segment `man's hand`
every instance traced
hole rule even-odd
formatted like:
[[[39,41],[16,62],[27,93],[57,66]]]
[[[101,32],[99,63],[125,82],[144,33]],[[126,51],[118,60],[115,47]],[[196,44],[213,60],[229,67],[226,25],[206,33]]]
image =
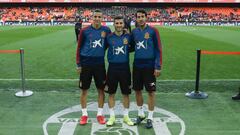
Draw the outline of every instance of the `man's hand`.
[[[81,72],[81,67],[78,67],[76,68],[78,73],[80,74]]]
[[[161,70],[159,70],[155,69],[154,71],[154,75],[155,77],[159,77],[161,73]]]
[[[130,34],[129,30],[126,28],[123,29],[124,33],[129,34]]]

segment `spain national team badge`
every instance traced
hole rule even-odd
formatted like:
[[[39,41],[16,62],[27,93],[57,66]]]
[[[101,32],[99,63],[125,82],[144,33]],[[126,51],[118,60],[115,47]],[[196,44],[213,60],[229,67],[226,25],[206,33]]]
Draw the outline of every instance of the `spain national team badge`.
[[[124,38],[123,40],[123,44],[126,45],[128,44],[128,42],[127,38]]]
[[[101,37],[104,38],[106,37],[106,32],[102,31],[101,33]]]
[[[144,37],[145,39],[149,39],[149,37],[150,37],[148,32],[146,32]]]

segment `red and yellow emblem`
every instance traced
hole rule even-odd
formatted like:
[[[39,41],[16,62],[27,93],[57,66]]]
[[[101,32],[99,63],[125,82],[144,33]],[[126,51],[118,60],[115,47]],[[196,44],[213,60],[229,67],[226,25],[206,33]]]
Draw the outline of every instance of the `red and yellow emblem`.
[[[101,37],[104,38],[106,37],[106,32],[104,31],[101,32]]]
[[[145,39],[149,39],[150,37],[149,33],[147,31],[144,36]]]
[[[126,45],[128,44],[128,42],[127,38],[124,38],[123,40],[123,44]]]

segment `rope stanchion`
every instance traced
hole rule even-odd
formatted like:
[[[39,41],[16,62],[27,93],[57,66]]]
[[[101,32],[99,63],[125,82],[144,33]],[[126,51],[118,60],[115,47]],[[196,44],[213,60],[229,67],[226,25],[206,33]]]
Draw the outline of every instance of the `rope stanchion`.
[[[20,91],[16,93],[15,92],[15,96],[20,97],[27,97],[32,95],[33,93],[33,92],[29,90],[25,90],[25,73],[24,58],[24,50],[22,47],[20,50],[20,54],[21,68],[21,73],[22,87],[22,91]]]
[[[27,97],[32,95],[33,93],[32,91],[26,90],[25,89],[25,75],[24,60],[24,49],[22,48],[19,50],[0,50],[0,55],[1,53],[6,54],[15,54],[19,53],[20,54],[21,68],[21,77],[22,91],[20,91],[16,93],[15,92],[15,96],[20,97]]]
[[[203,92],[199,91],[199,87],[200,75],[200,66],[201,54],[216,55],[240,55],[240,52],[232,52],[216,51],[210,51],[202,50],[198,49],[197,52],[197,57],[196,72],[196,77],[195,90],[191,92],[186,93],[185,96],[190,97],[188,98],[199,99],[204,99],[208,97],[208,94],[207,94]]]
[[[199,91],[199,87],[200,75],[200,65],[201,55],[201,51],[199,48],[197,51],[197,57],[196,72],[196,79],[195,86],[195,90],[187,93],[184,95],[190,98],[197,99],[206,99],[208,96],[209,95],[204,92]]]

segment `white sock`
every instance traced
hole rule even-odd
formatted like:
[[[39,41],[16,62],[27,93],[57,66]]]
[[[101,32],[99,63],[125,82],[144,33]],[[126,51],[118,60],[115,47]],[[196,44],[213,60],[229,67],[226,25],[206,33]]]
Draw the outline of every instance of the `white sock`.
[[[113,117],[115,116],[114,109],[112,108],[109,109],[110,117],[114,116]]]
[[[146,119],[150,119],[153,120],[153,115],[154,111],[150,111],[149,109],[148,114],[148,118]]]
[[[124,116],[128,116],[128,111],[129,113],[128,109],[129,108],[124,108]]]
[[[82,108],[82,116],[88,116],[87,109],[88,108]]]
[[[102,115],[103,108],[98,108],[97,116]]]
[[[138,116],[145,116],[143,109],[143,106],[138,106]]]

